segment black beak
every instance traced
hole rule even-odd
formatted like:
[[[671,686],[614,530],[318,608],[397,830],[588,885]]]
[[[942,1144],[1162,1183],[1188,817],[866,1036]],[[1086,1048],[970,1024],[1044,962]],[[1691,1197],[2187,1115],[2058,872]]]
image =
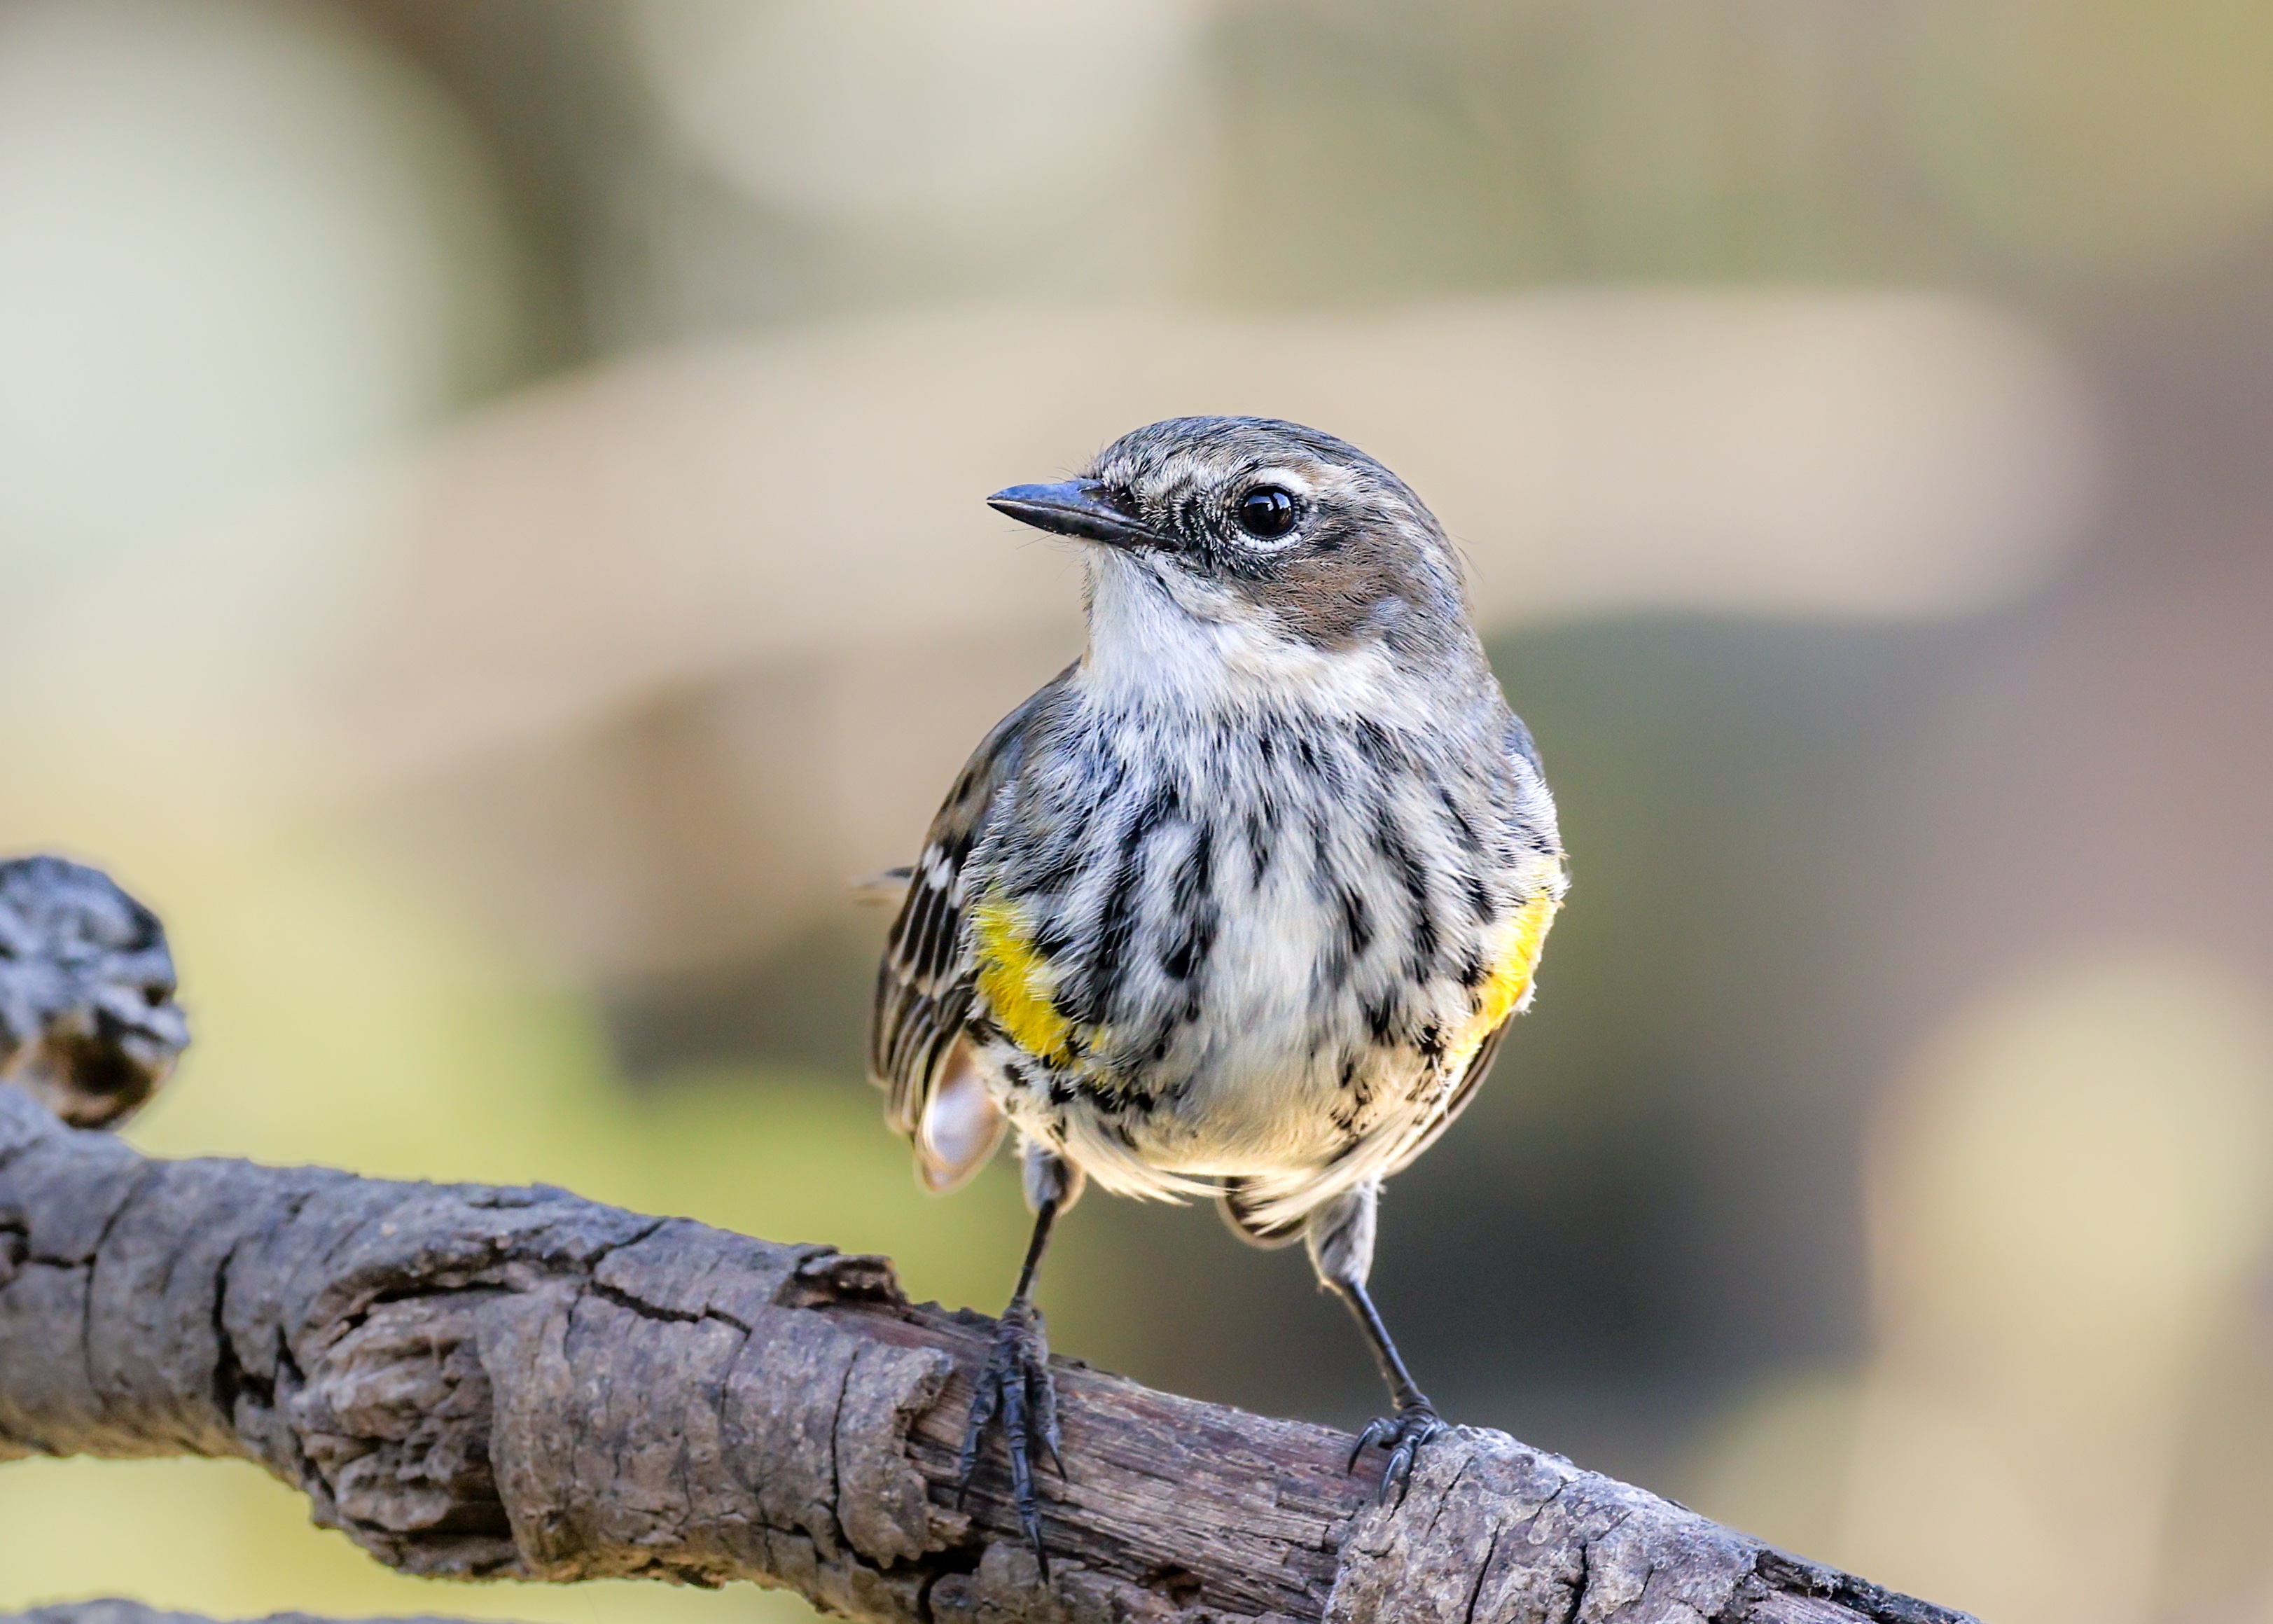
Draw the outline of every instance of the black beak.
[[[987,498],[988,506],[1019,521],[1052,532],[1123,547],[1168,545],[1167,539],[1149,529],[1123,503],[1113,488],[1092,479],[1020,485],[1001,491]]]

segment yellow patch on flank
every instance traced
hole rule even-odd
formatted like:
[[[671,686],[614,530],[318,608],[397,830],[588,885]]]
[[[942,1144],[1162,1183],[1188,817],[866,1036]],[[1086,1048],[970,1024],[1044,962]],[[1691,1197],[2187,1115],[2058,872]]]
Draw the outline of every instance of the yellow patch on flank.
[[[1071,1026],[1053,1004],[1049,963],[1031,945],[1015,906],[992,898],[974,909],[973,921],[978,961],[977,985],[994,1019],[1019,1048],[1050,1064],[1064,1065],[1070,1058]]]
[[[1501,957],[1479,989],[1477,1011],[1447,1055],[1449,1066],[1454,1075],[1464,1070],[1488,1037],[1512,1014],[1523,1006],[1532,989],[1535,970],[1557,906],[1555,898],[1542,893],[1523,906],[1507,924]]]

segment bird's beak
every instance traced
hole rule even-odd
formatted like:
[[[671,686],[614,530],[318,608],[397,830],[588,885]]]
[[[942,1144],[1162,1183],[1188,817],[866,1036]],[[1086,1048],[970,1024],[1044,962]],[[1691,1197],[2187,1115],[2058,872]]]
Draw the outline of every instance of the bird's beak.
[[[1167,545],[1167,539],[1145,526],[1109,486],[1094,480],[1075,480],[1060,483],[1018,485],[998,492],[987,499],[989,507],[1011,517],[1048,531],[1122,547]]]

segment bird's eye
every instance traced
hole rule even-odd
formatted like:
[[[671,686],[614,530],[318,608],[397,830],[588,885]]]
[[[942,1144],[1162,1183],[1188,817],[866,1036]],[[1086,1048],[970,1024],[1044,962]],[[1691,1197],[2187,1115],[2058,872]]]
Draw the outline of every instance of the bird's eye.
[[[1294,528],[1296,519],[1296,502],[1290,492],[1278,486],[1265,485],[1253,488],[1239,500],[1235,511],[1239,525],[1250,535],[1264,538],[1280,538]]]

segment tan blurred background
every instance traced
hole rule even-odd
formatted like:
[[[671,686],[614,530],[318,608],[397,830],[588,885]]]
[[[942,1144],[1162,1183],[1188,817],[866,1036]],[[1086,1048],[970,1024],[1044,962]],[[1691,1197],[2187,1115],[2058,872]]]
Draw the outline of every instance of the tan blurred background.
[[[1419,1371],[1450,1410],[1637,1479],[1768,1538],[2007,1624],[2273,1619],[2273,11],[2246,0],[0,0],[0,850],[59,849],[106,865],[170,921],[199,1047],[131,1138],[154,1152],[319,1161],[392,1176],[540,1181],[766,1234],[893,1253],[915,1294],[995,1306],[1024,1222],[1009,1176],[925,1202],[858,1071],[867,977],[884,921],[846,901],[844,880],[911,856],[939,793],[980,730],[1079,647],[1076,563],[979,501],[1169,412],[1265,411],[1344,432],[1410,477],[1467,545],[1492,652],[1561,792],[1577,876],[1539,1000],[1478,1107],[1391,1194],[1377,1285]],[[240,1463],[33,1462],[0,1469],[0,1606],[106,1592],[215,1613],[435,1612],[545,1620],[791,1619],[799,1605],[753,1591],[431,1587],[384,1575]],[[1208,1214],[1091,1200],[1042,1286],[1060,1349],[1184,1391],[1350,1425],[1376,1402],[1363,1353],[1297,1262],[1241,1251]]]

